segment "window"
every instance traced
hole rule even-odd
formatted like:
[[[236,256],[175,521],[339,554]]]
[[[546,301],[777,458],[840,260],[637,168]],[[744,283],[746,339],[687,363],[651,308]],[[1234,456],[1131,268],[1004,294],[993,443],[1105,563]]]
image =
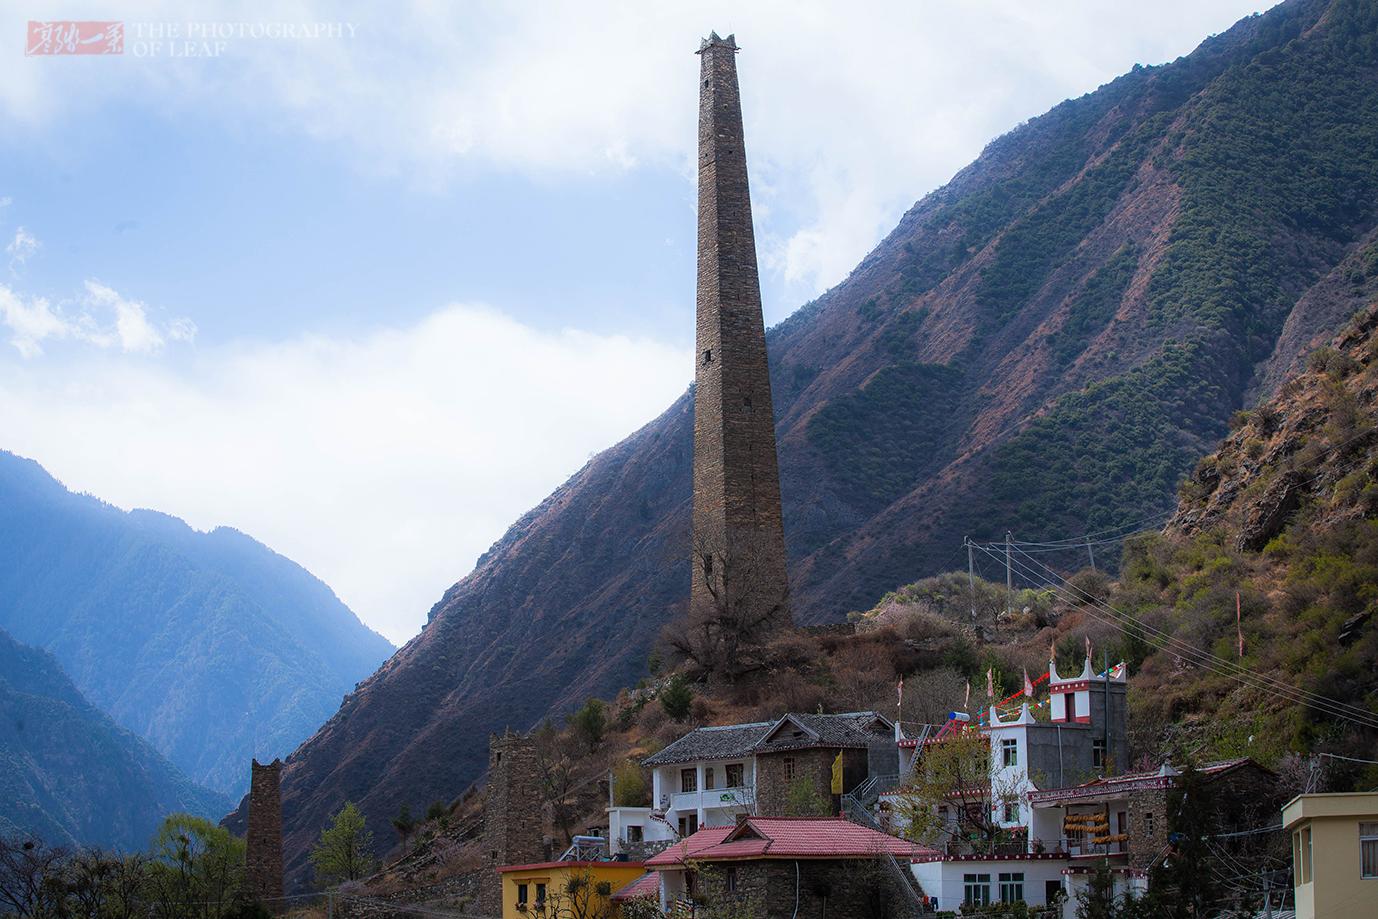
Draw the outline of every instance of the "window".
[[[1003,739],[1001,743],[1002,763],[1004,767],[1012,767],[1018,765],[1018,745],[1016,739]]]
[[[1309,826],[1300,830],[1299,847],[1300,856],[1299,863],[1299,871],[1300,883],[1310,883],[1312,879],[1311,862],[1311,830]]]
[[[964,874],[964,904],[971,905],[988,905],[990,901],[990,874]]]
[[[1000,902],[1006,904],[1024,901],[1024,875],[1021,871],[1012,873],[1002,873],[998,875],[1000,890]]]
[[[644,831],[642,825],[633,824],[626,827],[626,841],[629,843],[641,843],[644,839]]]
[[[744,787],[743,772],[743,764],[728,764],[725,768],[725,775],[726,787],[733,788]]]
[[[1018,823],[1020,819],[1020,808],[1018,802],[1005,802],[1003,809],[1003,823]]]
[[[546,883],[540,882],[535,883],[535,906],[538,911],[543,911],[545,907],[546,895]]]
[[[713,362],[712,349],[706,349],[703,354],[703,361],[705,364],[709,364]]]
[[[1143,816],[1145,830],[1145,834],[1151,836],[1154,832],[1154,813],[1151,811],[1145,811],[1142,816]]]
[[[711,790],[715,789],[715,771],[713,767],[707,767],[705,770],[705,777],[704,786],[706,790]]]
[[[1093,767],[1099,769],[1105,768],[1106,750],[1105,739],[1100,739],[1094,739],[1092,749]]]
[[[731,893],[735,893],[738,889],[738,880],[737,869],[734,865],[725,869],[725,884],[726,892]]]
[[[517,883],[517,902],[519,908],[524,908],[529,901],[529,885],[526,883]]]
[[[691,768],[681,770],[681,792],[693,792],[697,790],[697,779],[696,770]]]
[[[783,758],[782,763],[783,776],[786,781],[790,781],[794,779],[795,775],[795,765],[794,758],[788,756]]]
[[[1378,878],[1378,822],[1360,822],[1359,827],[1361,866],[1361,877],[1367,879]]]
[[[696,814],[690,814],[685,816],[681,816],[678,821],[679,827],[679,836],[684,837],[692,835],[698,830],[698,819]]]

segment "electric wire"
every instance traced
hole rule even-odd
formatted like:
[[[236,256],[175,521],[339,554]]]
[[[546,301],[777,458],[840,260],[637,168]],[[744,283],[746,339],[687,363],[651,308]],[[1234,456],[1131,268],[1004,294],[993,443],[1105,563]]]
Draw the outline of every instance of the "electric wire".
[[[1304,690],[1244,668],[1147,625],[1127,614],[1101,603],[1068,583],[1071,589],[1083,595],[1077,598],[1051,584],[1052,589],[1070,602],[1100,609],[1111,618],[1099,615],[1091,609],[1085,610],[1093,617],[1123,632],[1176,655],[1212,672],[1274,695],[1296,704],[1307,705],[1339,719],[1371,728],[1378,728],[1378,716],[1359,708]],[[1012,560],[1025,576],[1037,575],[1030,568]],[[1137,629],[1139,634],[1135,635],[1128,629]]]
[[[1204,649],[1199,648],[1155,627],[1146,624],[1129,614],[1110,606],[1072,584],[1052,569],[1034,559],[1030,559],[1031,563],[1037,565],[1046,573],[1061,580],[1066,587],[1082,596],[1080,602],[1093,604],[1108,614],[1140,630],[1151,633],[1199,658],[1209,659],[1230,671],[1245,675],[1258,682],[1270,684],[1280,690],[1301,695],[1309,699],[1314,699],[1372,722],[1370,726],[1378,727],[1378,715],[1368,710],[1305,690],[1264,674],[1260,674]]]
[[[1074,605],[1083,605],[1092,617],[1124,633],[1174,654],[1206,670],[1295,704],[1305,705],[1332,716],[1367,728],[1378,729],[1378,716],[1359,708],[1290,685],[1256,673],[1187,643],[1138,620],[1128,614],[1103,604],[1063,580],[1064,585],[1082,595],[1077,597],[1055,584],[1048,585],[1060,596]],[[1010,564],[1032,580],[1038,579],[1039,573],[1011,556]],[[1031,559],[1055,577],[1061,577],[1050,569]]]

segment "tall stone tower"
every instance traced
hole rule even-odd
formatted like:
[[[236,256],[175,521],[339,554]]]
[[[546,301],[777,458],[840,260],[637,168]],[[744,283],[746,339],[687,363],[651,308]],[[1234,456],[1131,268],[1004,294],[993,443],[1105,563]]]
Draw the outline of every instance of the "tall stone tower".
[[[246,885],[249,895],[265,903],[273,913],[281,911],[284,886],[280,779],[282,764],[279,758],[270,764],[260,765],[255,758],[251,764],[251,785],[249,799],[246,848]]]
[[[505,865],[537,863],[544,860],[543,829],[543,804],[535,744],[530,738],[509,731],[500,736],[490,736],[490,761],[484,801],[483,857],[484,864],[479,893],[479,913],[496,916],[502,914],[501,878],[496,869]]]
[[[790,619],[775,432],[735,58],[737,51],[734,35],[722,40],[715,32],[702,41],[698,154],[697,336],[693,481],[693,558],[691,616],[726,612],[742,620],[788,624]]]

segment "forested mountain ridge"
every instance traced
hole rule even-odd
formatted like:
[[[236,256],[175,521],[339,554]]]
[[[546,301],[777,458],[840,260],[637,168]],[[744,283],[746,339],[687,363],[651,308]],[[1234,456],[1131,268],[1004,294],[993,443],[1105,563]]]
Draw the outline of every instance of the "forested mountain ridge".
[[[800,621],[821,623],[870,606],[891,587],[948,567],[965,536],[1035,539],[1114,527],[1171,508],[1178,481],[1226,430],[1231,414],[1270,390],[1367,300],[1378,219],[1378,8],[1356,0],[1290,0],[1264,15],[1248,18],[1175,63],[1135,70],[1000,137],[947,185],[922,199],[846,280],[769,333],[793,603]],[[692,410],[687,395],[648,426],[594,459],[514,526],[434,608],[427,628],[372,677],[288,763],[285,786],[290,861],[300,869],[308,841],[346,797],[359,802],[378,831],[398,809],[455,793],[483,770],[488,730],[529,725],[586,697],[635,682],[659,627],[681,612],[686,595]]]
[[[194,784],[143,740],[119,726],[84,699],[48,653],[20,644],[0,629],[0,835],[24,837],[35,836],[51,845],[107,847],[126,852],[144,849],[161,820],[170,813],[185,812],[211,818],[230,805],[227,797]]]
[[[228,527],[201,534],[178,519],[150,511],[124,512],[88,496],[70,493],[34,462],[0,451],[0,626],[19,640],[51,652],[87,699],[150,743],[196,782],[236,795],[247,786],[249,757],[285,755],[336,709],[339,699],[389,655],[392,645],[362,625],[328,587],[295,564]]]

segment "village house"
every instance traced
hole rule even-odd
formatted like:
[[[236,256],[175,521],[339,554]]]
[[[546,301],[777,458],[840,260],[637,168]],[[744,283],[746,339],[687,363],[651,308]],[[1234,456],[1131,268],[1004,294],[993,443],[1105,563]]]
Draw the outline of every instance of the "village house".
[[[1154,770],[1125,773],[1122,767],[1127,758],[1126,668],[1121,664],[1096,674],[1088,656],[1079,675],[1063,677],[1050,661],[1047,697],[1035,703],[1026,698],[1015,717],[1002,718],[996,705],[974,719],[956,711],[939,731],[924,730],[911,739],[897,732],[902,774],[911,775],[925,754],[955,735],[976,730],[989,741],[989,786],[959,795],[952,806],[938,807],[944,825],[934,851],[914,857],[913,872],[925,896],[937,908],[947,910],[970,904],[1023,902],[1033,907],[1064,903],[1064,916],[1074,916],[1076,900],[1096,867],[1109,864],[1118,894],[1146,890],[1148,866],[1167,850],[1171,828],[1166,800],[1181,772],[1166,763]],[[1197,771],[1219,790],[1218,799],[1267,805],[1276,781],[1272,773],[1246,758],[1204,765]],[[971,838],[959,832],[958,806],[986,808],[996,839]],[[877,809],[898,829],[903,830],[902,789],[882,795]]]
[[[1297,919],[1322,919],[1333,916],[1378,916],[1378,792],[1304,794],[1292,799],[1282,809],[1282,827],[1292,835],[1294,900]]]
[[[712,917],[718,905],[755,906],[773,916],[827,916],[836,919],[883,919],[913,914],[920,901],[907,869],[911,860],[927,850],[909,842],[838,817],[808,818],[742,816],[732,825],[703,828],[659,853],[645,863],[658,873],[660,909]]]
[[[783,814],[792,788],[804,788],[826,805],[817,816],[839,812],[841,792],[850,791],[878,772],[897,772],[893,723],[874,711],[824,715],[788,713],[775,721],[697,728],[643,761],[652,771],[651,806],[624,807],[608,802],[609,847],[612,855],[651,853],[702,828],[734,825],[738,814]],[[834,767],[841,758],[840,792],[834,792]]]
[[[625,888],[642,879],[646,872],[641,862],[602,860],[563,860],[533,864],[501,866],[497,869],[502,884],[501,907],[502,919],[528,919],[532,916],[548,915],[618,915],[618,904],[625,899],[616,897]]]

